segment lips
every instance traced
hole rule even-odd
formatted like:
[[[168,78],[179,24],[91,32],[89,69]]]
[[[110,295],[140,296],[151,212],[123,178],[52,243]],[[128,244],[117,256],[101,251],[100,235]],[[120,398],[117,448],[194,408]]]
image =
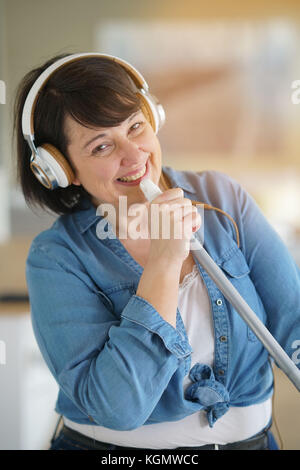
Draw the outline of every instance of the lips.
[[[148,159],[145,165],[142,169],[137,172],[132,172],[127,175],[125,177],[117,178],[116,183],[128,186],[131,186],[138,185],[142,179],[148,175],[149,171],[149,170]]]
[[[131,175],[130,174],[125,177],[120,178],[117,180],[127,182],[133,181],[137,179],[142,177],[145,174],[146,170],[146,164],[143,169],[140,171]]]
[[[147,159],[145,163],[139,167],[132,171],[127,173],[124,175],[118,178],[123,178],[136,175],[139,172],[143,169],[146,164],[148,159]]]

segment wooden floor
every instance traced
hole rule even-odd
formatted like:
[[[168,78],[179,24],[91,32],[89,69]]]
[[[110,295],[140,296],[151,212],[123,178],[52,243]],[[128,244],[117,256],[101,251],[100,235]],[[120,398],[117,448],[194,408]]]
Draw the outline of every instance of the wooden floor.
[[[277,423],[279,432],[282,440],[283,445],[282,450],[300,450],[300,393],[281,370],[277,368],[274,368],[275,382],[275,389],[273,415],[273,422],[272,431],[273,431],[278,443],[280,442],[274,421],[274,416]]]

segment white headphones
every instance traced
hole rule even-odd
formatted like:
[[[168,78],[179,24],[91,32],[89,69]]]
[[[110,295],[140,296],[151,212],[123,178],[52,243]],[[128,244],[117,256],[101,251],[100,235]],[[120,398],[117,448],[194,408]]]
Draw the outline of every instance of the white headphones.
[[[141,74],[132,66],[128,63],[120,58],[99,53],[80,53],[70,55],[57,61],[50,66],[40,75],[31,88],[27,96],[24,106],[22,116],[22,131],[25,139],[28,143],[32,153],[30,161],[30,167],[36,177],[42,185],[49,189],[54,189],[58,187],[66,187],[73,183],[74,175],[73,171],[69,163],[62,153],[55,147],[51,144],[46,143],[36,148],[34,141],[34,112],[37,99],[39,93],[50,77],[56,70],[68,63],[79,60],[85,57],[97,57],[110,59],[123,67],[133,81],[138,90],[137,93],[141,102],[141,108],[145,116],[150,123],[155,133],[161,128],[165,121],[165,113],[162,106],[153,95],[150,94],[148,85]]]

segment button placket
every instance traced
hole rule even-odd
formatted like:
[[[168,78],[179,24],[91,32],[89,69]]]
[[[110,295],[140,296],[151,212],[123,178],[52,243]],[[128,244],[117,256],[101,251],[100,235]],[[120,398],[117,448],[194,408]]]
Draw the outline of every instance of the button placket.
[[[228,326],[229,328],[227,309],[221,293],[205,271],[203,269],[199,264],[198,266],[211,300],[211,305],[214,327],[215,343],[214,366],[215,371],[219,381],[224,384],[226,377],[226,373],[228,361]]]
[[[215,369],[217,373],[217,376],[220,382],[225,383],[225,377],[226,373],[228,358],[228,343],[227,339],[228,331],[228,324],[226,308],[223,301],[221,306],[214,305],[215,315],[214,314],[215,325]]]

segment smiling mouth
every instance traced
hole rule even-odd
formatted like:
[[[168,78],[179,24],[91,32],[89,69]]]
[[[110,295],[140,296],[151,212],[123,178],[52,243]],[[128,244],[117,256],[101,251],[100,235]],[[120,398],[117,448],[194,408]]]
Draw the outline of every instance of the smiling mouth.
[[[143,168],[138,172],[134,174],[119,178],[115,181],[119,183],[119,184],[128,185],[137,185],[149,172],[149,164],[148,160],[147,160]]]
[[[134,181],[140,178],[145,175],[146,169],[146,163],[144,167],[140,172],[139,172],[133,175],[125,177],[119,178],[118,177],[118,181],[125,182],[129,182]]]

